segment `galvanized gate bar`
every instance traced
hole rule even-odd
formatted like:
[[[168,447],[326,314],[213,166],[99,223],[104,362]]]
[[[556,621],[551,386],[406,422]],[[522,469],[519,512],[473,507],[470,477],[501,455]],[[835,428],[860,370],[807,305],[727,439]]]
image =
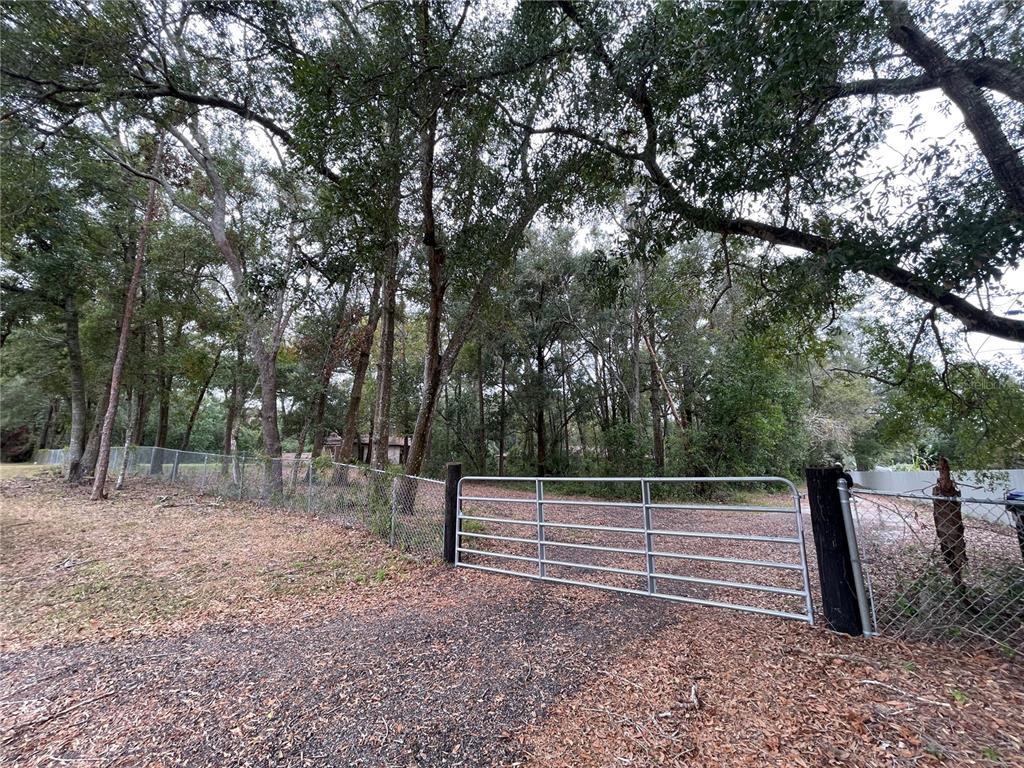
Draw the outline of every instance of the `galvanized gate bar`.
[[[645,480],[641,480],[641,491],[643,507],[643,519],[646,575],[647,579],[647,592],[652,595],[656,594],[657,590],[655,575],[655,562],[653,553],[653,541],[651,531],[652,527],[649,484]]]
[[[458,484],[456,566],[620,593],[653,596],[678,602],[718,607],[813,622],[813,605],[810,591],[799,494],[792,482],[780,477],[608,478],[464,477]],[[679,503],[652,502],[651,483],[731,482],[785,484],[794,502],[791,508],[763,505]],[[686,510],[794,514],[794,536],[685,530],[663,524],[656,527],[653,513],[662,510]],[[657,571],[658,557],[673,561],[690,561],[800,572],[802,588]],[[797,546],[799,562],[669,551],[655,547],[656,535],[677,540],[704,540]],[[804,613],[658,591],[658,581],[759,592],[804,600]],[[640,498],[638,502],[556,498],[545,493],[545,483],[563,482],[640,483]],[[544,514],[546,507],[640,510],[643,527],[548,520]],[[548,529],[642,536],[644,548],[551,540]],[[548,557],[549,548],[560,548],[567,556],[574,550],[644,557],[644,570]],[[466,482],[505,483],[520,481],[534,484],[533,498],[496,495],[467,495],[462,492]],[[644,579],[646,589],[549,575],[547,566]],[[514,518],[467,513],[465,502],[479,502],[496,505],[534,505],[533,519]],[[492,531],[484,533],[464,531],[461,523],[466,520],[495,525],[527,526],[535,531],[534,539],[526,535],[505,535]],[[469,545],[473,540],[537,546],[535,556],[478,548]],[[533,573],[483,564],[489,559],[537,564]],[[466,562],[465,555],[485,562]]]

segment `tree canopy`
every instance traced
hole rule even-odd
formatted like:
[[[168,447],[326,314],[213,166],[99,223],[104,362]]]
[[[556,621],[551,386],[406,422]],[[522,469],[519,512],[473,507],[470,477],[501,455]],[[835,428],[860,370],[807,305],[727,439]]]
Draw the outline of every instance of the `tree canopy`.
[[[104,464],[104,414],[110,410],[118,441],[217,451],[320,454],[330,431],[341,435],[340,461],[352,460],[365,436],[375,465],[385,467],[392,434],[408,444],[405,472],[433,474],[455,457],[485,472],[795,473],[808,462],[928,462],[939,452],[980,467],[1024,462],[1022,373],[1020,357],[976,356],[972,333],[1024,343],[1017,278],[1024,251],[1024,11],[1019,4],[700,2],[647,0],[500,4],[150,0],[87,3],[53,0],[3,5],[2,124],[3,429],[8,452],[70,443],[72,480]]]

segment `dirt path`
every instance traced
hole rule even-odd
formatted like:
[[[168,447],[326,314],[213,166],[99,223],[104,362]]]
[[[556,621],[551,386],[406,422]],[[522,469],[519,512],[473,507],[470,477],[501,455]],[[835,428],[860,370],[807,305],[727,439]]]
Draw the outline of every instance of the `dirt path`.
[[[488,765],[1014,765],[1024,750],[1024,674],[1006,658],[876,640],[842,639],[794,622],[401,561],[382,580],[354,578],[392,561],[379,545],[331,523],[197,500],[154,510],[152,491],[137,490],[119,507],[94,509],[71,493],[36,481],[17,488],[4,487],[4,546],[4,598],[54,588],[53,581],[85,579],[79,568],[55,569],[73,549],[112,566],[133,552],[131,574],[156,557],[167,589],[206,587],[172,616],[146,607],[163,593],[120,589],[123,578],[109,578],[117,605],[82,595],[99,629],[55,635],[29,619],[7,629],[18,639],[0,657],[0,764],[16,766],[65,765],[483,766]],[[263,561],[273,553],[309,559],[307,548],[332,547],[336,564],[328,581],[322,569],[295,569],[287,593],[274,588]],[[228,556],[225,574],[211,567],[218,544],[198,545],[223,528],[245,538],[249,558]],[[101,537],[88,523],[98,517],[131,522],[133,506],[149,533]],[[236,589],[239,571],[254,588],[231,602],[206,599],[222,587]],[[165,552],[184,536],[187,552]],[[138,626],[126,630],[123,617],[135,613]]]

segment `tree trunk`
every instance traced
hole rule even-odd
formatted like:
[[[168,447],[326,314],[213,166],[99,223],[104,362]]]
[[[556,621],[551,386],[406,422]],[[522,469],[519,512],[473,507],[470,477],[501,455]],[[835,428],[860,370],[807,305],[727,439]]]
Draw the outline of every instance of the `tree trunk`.
[[[422,107],[423,117],[419,137],[419,150],[420,202],[422,221],[422,240],[425,250],[429,291],[426,327],[424,370],[420,406],[406,464],[406,474],[417,475],[421,470],[425,457],[431,422],[442,382],[442,365],[440,337],[446,282],[442,276],[447,252],[437,241],[434,207],[435,183],[435,156],[438,109],[435,79],[429,68],[432,47],[429,6],[425,1],[418,5],[419,21],[417,39],[427,75],[422,84]]]
[[[65,300],[65,331],[69,362],[71,419],[68,454],[65,469],[65,476],[69,483],[78,484],[82,478],[82,461],[86,437],[87,404],[85,376],[80,341],[78,312],[73,295],[68,295]]]
[[[148,415],[150,399],[147,387],[149,377],[145,373],[147,369],[147,358],[148,330],[146,324],[142,323],[139,329],[139,355],[137,368],[140,372],[138,383],[133,389],[138,393],[138,410],[134,432],[131,436],[131,443],[135,445],[143,444],[144,432]],[[146,299],[145,281],[140,288],[140,298],[144,303]]]
[[[304,452],[306,442],[311,425],[311,414],[308,414],[304,419],[297,443],[297,449],[292,462],[292,468],[291,479],[293,491],[297,483],[300,461]]]
[[[103,420],[108,409],[110,389],[110,378],[105,376],[103,388],[100,398],[96,405],[93,420],[81,459],[80,470],[82,479],[93,475],[98,457]]]
[[[503,477],[505,473],[506,453],[506,390],[507,360],[503,349],[501,363],[500,386],[499,421],[498,462],[498,475]]]
[[[121,491],[125,487],[128,464],[130,459],[130,451],[132,443],[132,437],[135,433],[140,410],[141,393],[139,387],[135,387],[129,395],[130,401],[128,423],[126,427],[122,460],[120,468],[115,484],[115,490]]]
[[[358,417],[366,375],[369,365],[371,351],[380,313],[380,296],[383,277],[378,273],[375,277],[368,310],[367,323],[359,338],[358,356],[353,373],[353,381],[347,406],[344,432],[336,461],[343,464],[351,461],[352,453],[358,434]]]
[[[126,295],[116,356],[112,371],[108,403],[100,437],[99,452],[91,499],[95,501],[105,497],[105,487],[114,422],[116,417],[122,374],[126,357],[136,296],[141,278],[143,264],[145,259],[148,235],[157,212],[158,201],[156,181],[150,181],[148,189],[147,202],[140,230],[137,238],[135,263]],[[163,151],[163,138],[159,136],[153,162],[154,175],[159,173]]]
[[[478,343],[477,348],[477,401],[478,405],[476,442],[477,452],[477,464],[478,472],[482,475],[486,475],[487,461],[486,409],[484,389],[484,365],[482,345]]]
[[[951,477],[949,463],[945,457],[940,457],[939,480],[932,490],[932,496],[947,498],[933,500],[933,517],[941,553],[951,574],[954,587],[958,591],[964,589],[963,574],[968,562],[960,498],[961,492]]]
[[[535,428],[537,440],[536,453],[536,471],[538,476],[545,476],[547,471],[547,457],[545,407],[546,393],[544,388],[545,368],[545,356],[543,344],[538,343],[536,347],[536,375],[537,387],[535,397]]]
[[[661,391],[657,379],[656,362],[652,354],[650,364],[650,401],[652,425],[654,463],[658,474],[663,474],[665,466],[665,445],[662,424],[662,418],[660,397]]]
[[[281,463],[281,440],[277,417],[277,369],[276,364],[277,350],[268,350],[259,332],[258,328],[254,328],[250,336],[250,343],[253,347],[259,378],[261,402],[260,415],[266,465],[264,491],[265,496],[273,496],[281,493],[283,489],[283,477]]]
[[[190,412],[187,422],[180,450],[184,451],[188,449],[193,429],[203,401],[213,378],[217,371],[223,350],[218,348],[212,367],[209,374],[203,382],[195,402]]]
[[[397,280],[398,242],[396,238],[389,246],[388,267],[384,295],[383,325],[381,332],[377,379],[377,396],[373,427],[374,439],[372,443],[372,465],[377,469],[385,469],[389,463],[388,451],[390,439],[390,415],[393,373]]]
[[[372,445],[372,465],[377,469],[385,469],[389,463],[389,448],[391,428],[390,418],[395,344],[395,328],[396,300],[399,278],[400,241],[401,169],[396,160],[390,165],[387,191],[388,197],[387,203],[388,241],[385,247],[386,257],[383,304],[383,314],[384,324],[381,333],[377,379],[377,394],[373,430],[376,436],[375,441]],[[400,141],[399,112],[394,108],[389,115],[389,143],[393,152],[397,152]]]
[[[329,388],[332,376],[337,367],[345,336],[350,330],[351,323],[347,316],[348,297],[352,282],[351,277],[346,281],[341,300],[337,308],[337,325],[329,346],[326,351],[321,369],[316,395],[314,399],[311,428],[313,432],[311,458],[316,458],[321,455],[325,438],[324,421]]]
[[[232,374],[231,387],[227,399],[227,410],[225,418],[223,437],[223,452],[221,472],[226,476],[229,465],[229,458],[235,451],[234,436],[235,424],[239,413],[240,379],[245,350],[245,336],[240,334],[236,341],[236,354],[234,363],[232,367]]]
[[[166,372],[166,340],[165,325],[163,317],[158,317],[156,324],[158,370],[157,371],[158,395],[158,421],[149,471],[151,475],[159,475],[163,473],[164,455],[164,448],[166,444],[169,425],[170,391],[168,379]]]
[[[36,449],[41,451],[45,449],[50,438],[52,424],[54,420],[55,410],[55,403],[58,402],[56,398],[50,398],[43,427],[39,435],[36,440]]]

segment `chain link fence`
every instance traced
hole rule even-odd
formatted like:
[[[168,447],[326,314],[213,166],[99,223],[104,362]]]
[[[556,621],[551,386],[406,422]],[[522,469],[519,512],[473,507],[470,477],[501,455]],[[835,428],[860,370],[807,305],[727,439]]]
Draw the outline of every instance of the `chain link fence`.
[[[33,456],[33,463],[38,465],[55,466],[61,466],[65,463],[67,455],[67,449],[63,448],[57,449],[42,449],[36,450]]]
[[[272,508],[314,515],[366,530],[400,550],[424,557],[440,557],[442,552],[445,491],[443,482],[355,465],[335,463],[328,457],[272,458],[244,455],[228,455],[145,446],[128,449],[125,475],[133,481],[151,480],[190,490],[195,493],[253,502]],[[36,452],[35,463],[56,466],[63,465],[65,449]],[[110,466],[111,481],[121,473],[125,458],[123,446],[111,449]]]
[[[850,492],[857,529],[857,539],[876,633],[912,639],[937,640],[963,645],[994,647],[1015,658],[1024,652],[1024,501],[939,497],[921,493],[893,493],[857,489]]]

